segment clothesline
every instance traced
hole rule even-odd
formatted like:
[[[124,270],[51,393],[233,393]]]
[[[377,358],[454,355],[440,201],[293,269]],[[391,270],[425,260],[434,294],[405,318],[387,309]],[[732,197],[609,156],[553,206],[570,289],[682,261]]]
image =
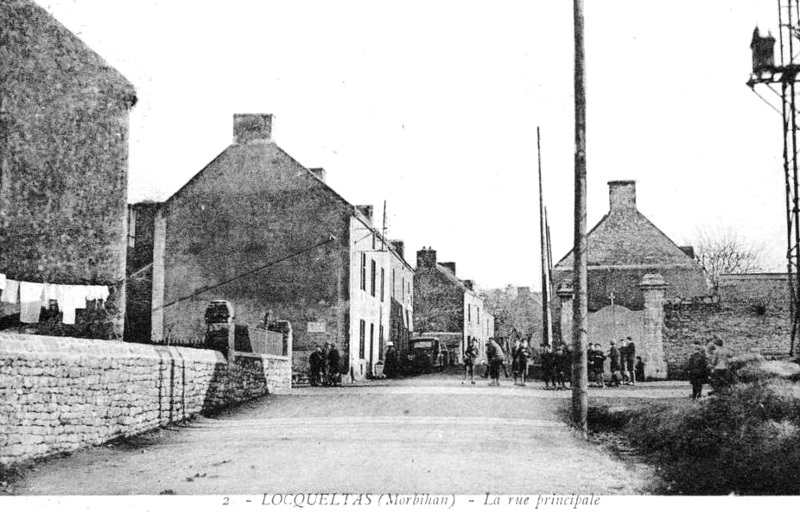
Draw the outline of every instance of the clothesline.
[[[51,299],[57,301],[59,309],[63,314],[62,323],[66,325],[75,324],[75,311],[86,307],[87,301],[98,300],[106,301],[110,293],[108,286],[38,283],[8,279],[5,274],[0,273],[0,301],[13,304],[20,303],[20,322],[25,323],[38,323],[42,307],[47,308]]]

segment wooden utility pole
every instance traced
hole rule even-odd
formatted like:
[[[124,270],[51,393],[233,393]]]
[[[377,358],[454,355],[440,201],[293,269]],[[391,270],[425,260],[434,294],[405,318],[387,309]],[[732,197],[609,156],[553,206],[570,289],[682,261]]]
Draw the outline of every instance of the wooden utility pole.
[[[543,198],[542,175],[541,149],[540,130],[537,126],[538,175],[539,187],[539,204],[540,232],[542,292],[542,317],[543,323],[542,344],[552,345],[552,336],[551,309],[550,300],[551,296],[550,287],[550,271],[548,253],[548,242],[545,212]]]
[[[574,237],[574,257],[573,288],[574,292],[573,311],[572,350],[572,422],[586,437],[588,430],[587,422],[588,400],[587,341],[587,264],[588,260],[587,251],[586,195],[587,189],[586,156],[586,90],[584,24],[584,0],[573,0],[574,12],[574,85],[575,113],[575,172]]]

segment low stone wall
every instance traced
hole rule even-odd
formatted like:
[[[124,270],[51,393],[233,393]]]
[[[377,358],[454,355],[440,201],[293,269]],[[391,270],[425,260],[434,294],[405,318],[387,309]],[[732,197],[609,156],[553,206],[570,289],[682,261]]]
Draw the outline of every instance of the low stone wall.
[[[237,353],[230,366],[218,351],[6,333],[0,333],[0,465],[8,465],[36,457],[68,451],[139,433],[266,394],[287,392],[291,386],[291,367],[288,358]]]
[[[684,378],[685,372],[684,367],[693,350],[692,344],[695,340],[707,343],[712,336],[719,336],[734,354],[756,351],[768,357],[784,357],[788,355],[790,345],[791,325],[788,312],[776,309],[759,309],[750,305],[710,303],[693,303],[681,305],[665,305],[664,315],[664,349],[670,378],[680,379]]]

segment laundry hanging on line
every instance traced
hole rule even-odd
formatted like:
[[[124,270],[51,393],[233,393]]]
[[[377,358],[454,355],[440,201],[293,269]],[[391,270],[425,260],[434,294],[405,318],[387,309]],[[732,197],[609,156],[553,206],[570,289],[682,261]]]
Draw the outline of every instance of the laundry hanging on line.
[[[5,284],[0,282],[2,293],[0,301],[7,303],[20,304],[20,321],[24,323],[35,323],[39,321],[41,307],[48,308],[51,300],[57,300],[59,309],[62,313],[62,323],[68,325],[75,324],[76,309],[85,309],[88,301],[106,301],[110,295],[109,286],[89,285],[74,285],[38,283],[11,280],[0,274],[5,280]]]
[[[6,282],[6,286],[3,290],[0,296],[0,301],[7,303],[16,304],[18,303],[19,295],[19,282],[15,280],[7,279]]]

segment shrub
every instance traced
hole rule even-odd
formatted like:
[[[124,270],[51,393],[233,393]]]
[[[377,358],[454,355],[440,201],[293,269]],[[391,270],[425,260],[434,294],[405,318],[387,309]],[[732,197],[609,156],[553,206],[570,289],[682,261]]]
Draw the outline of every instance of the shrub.
[[[624,432],[632,442],[660,462],[662,472],[669,486],[668,492],[687,494],[800,494],[800,481],[796,477],[796,470],[800,468],[800,385],[781,379],[772,378],[765,381],[735,385],[725,394],[713,397],[706,401],[664,406],[638,411],[625,426]],[[752,366],[751,362],[740,369]]]
[[[773,379],[800,380],[800,365],[791,362],[783,361],[767,361],[763,360],[753,360],[742,363],[737,363],[737,367],[731,366],[731,369],[737,377],[738,381],[748,383],[772,380]]]

